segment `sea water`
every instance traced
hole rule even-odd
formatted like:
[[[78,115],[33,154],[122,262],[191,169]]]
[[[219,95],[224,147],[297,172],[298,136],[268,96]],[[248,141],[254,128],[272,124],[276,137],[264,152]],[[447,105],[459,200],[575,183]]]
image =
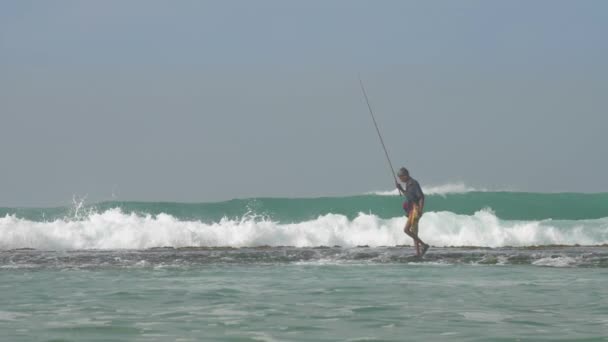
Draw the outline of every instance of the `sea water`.
[[[420,222],[420,237],[433,246],[422,260],[414,256],[411,240],[401,232],[405,223],[398,196],[375,194],[338,198],[281,199],[265,198],[194,204],[125,202],[110,202],[54,208],[0,208],[0,341],[391,341],[426,340],[437,341],[538,341],[561,340],[608,341],[608,202],[608,194],[547,194],[463,191],[428,194],[426,212]]]

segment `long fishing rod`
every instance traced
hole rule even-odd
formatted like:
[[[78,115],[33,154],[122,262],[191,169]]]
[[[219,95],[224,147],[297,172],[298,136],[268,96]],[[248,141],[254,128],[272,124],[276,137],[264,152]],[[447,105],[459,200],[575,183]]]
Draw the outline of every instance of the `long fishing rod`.
[[[359,76],[359,80],[361,88],[363,93],[371,116],[375,127],[382,146],[392,174],[395,183],[397,182],[397,178],[392,164],[386,147],[381,134],[374,115],[371,106],[369,102],[368,97],[366,92],[362,81],[360,77]],[[399,189],[399,194],[402,195],[401,191]]]

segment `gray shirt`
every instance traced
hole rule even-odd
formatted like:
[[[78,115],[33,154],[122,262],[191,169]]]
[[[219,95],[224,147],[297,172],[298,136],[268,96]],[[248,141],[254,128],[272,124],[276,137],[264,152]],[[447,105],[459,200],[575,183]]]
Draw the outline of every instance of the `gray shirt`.
[[[406,183],[405,195],[409,203],[419,203],[420,199],[424,197],[424,195],[418,182],[414,179],[410,177]]]

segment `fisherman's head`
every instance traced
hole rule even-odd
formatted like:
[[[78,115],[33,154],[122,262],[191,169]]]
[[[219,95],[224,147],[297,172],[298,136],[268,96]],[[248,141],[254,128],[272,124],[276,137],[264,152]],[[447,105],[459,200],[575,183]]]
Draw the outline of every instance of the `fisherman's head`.
[[[409,172],[405,167],[401,167],[398,171],[397,175],[402,182],[406,182],[409,178]]]

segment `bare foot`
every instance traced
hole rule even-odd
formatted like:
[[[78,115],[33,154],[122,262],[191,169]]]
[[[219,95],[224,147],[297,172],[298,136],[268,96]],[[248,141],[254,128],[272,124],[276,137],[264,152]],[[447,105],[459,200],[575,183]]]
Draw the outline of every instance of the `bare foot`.
[[[427,244],[423,244],[422,252],[420,256],[421,257],[425,255],[430,246]]]

